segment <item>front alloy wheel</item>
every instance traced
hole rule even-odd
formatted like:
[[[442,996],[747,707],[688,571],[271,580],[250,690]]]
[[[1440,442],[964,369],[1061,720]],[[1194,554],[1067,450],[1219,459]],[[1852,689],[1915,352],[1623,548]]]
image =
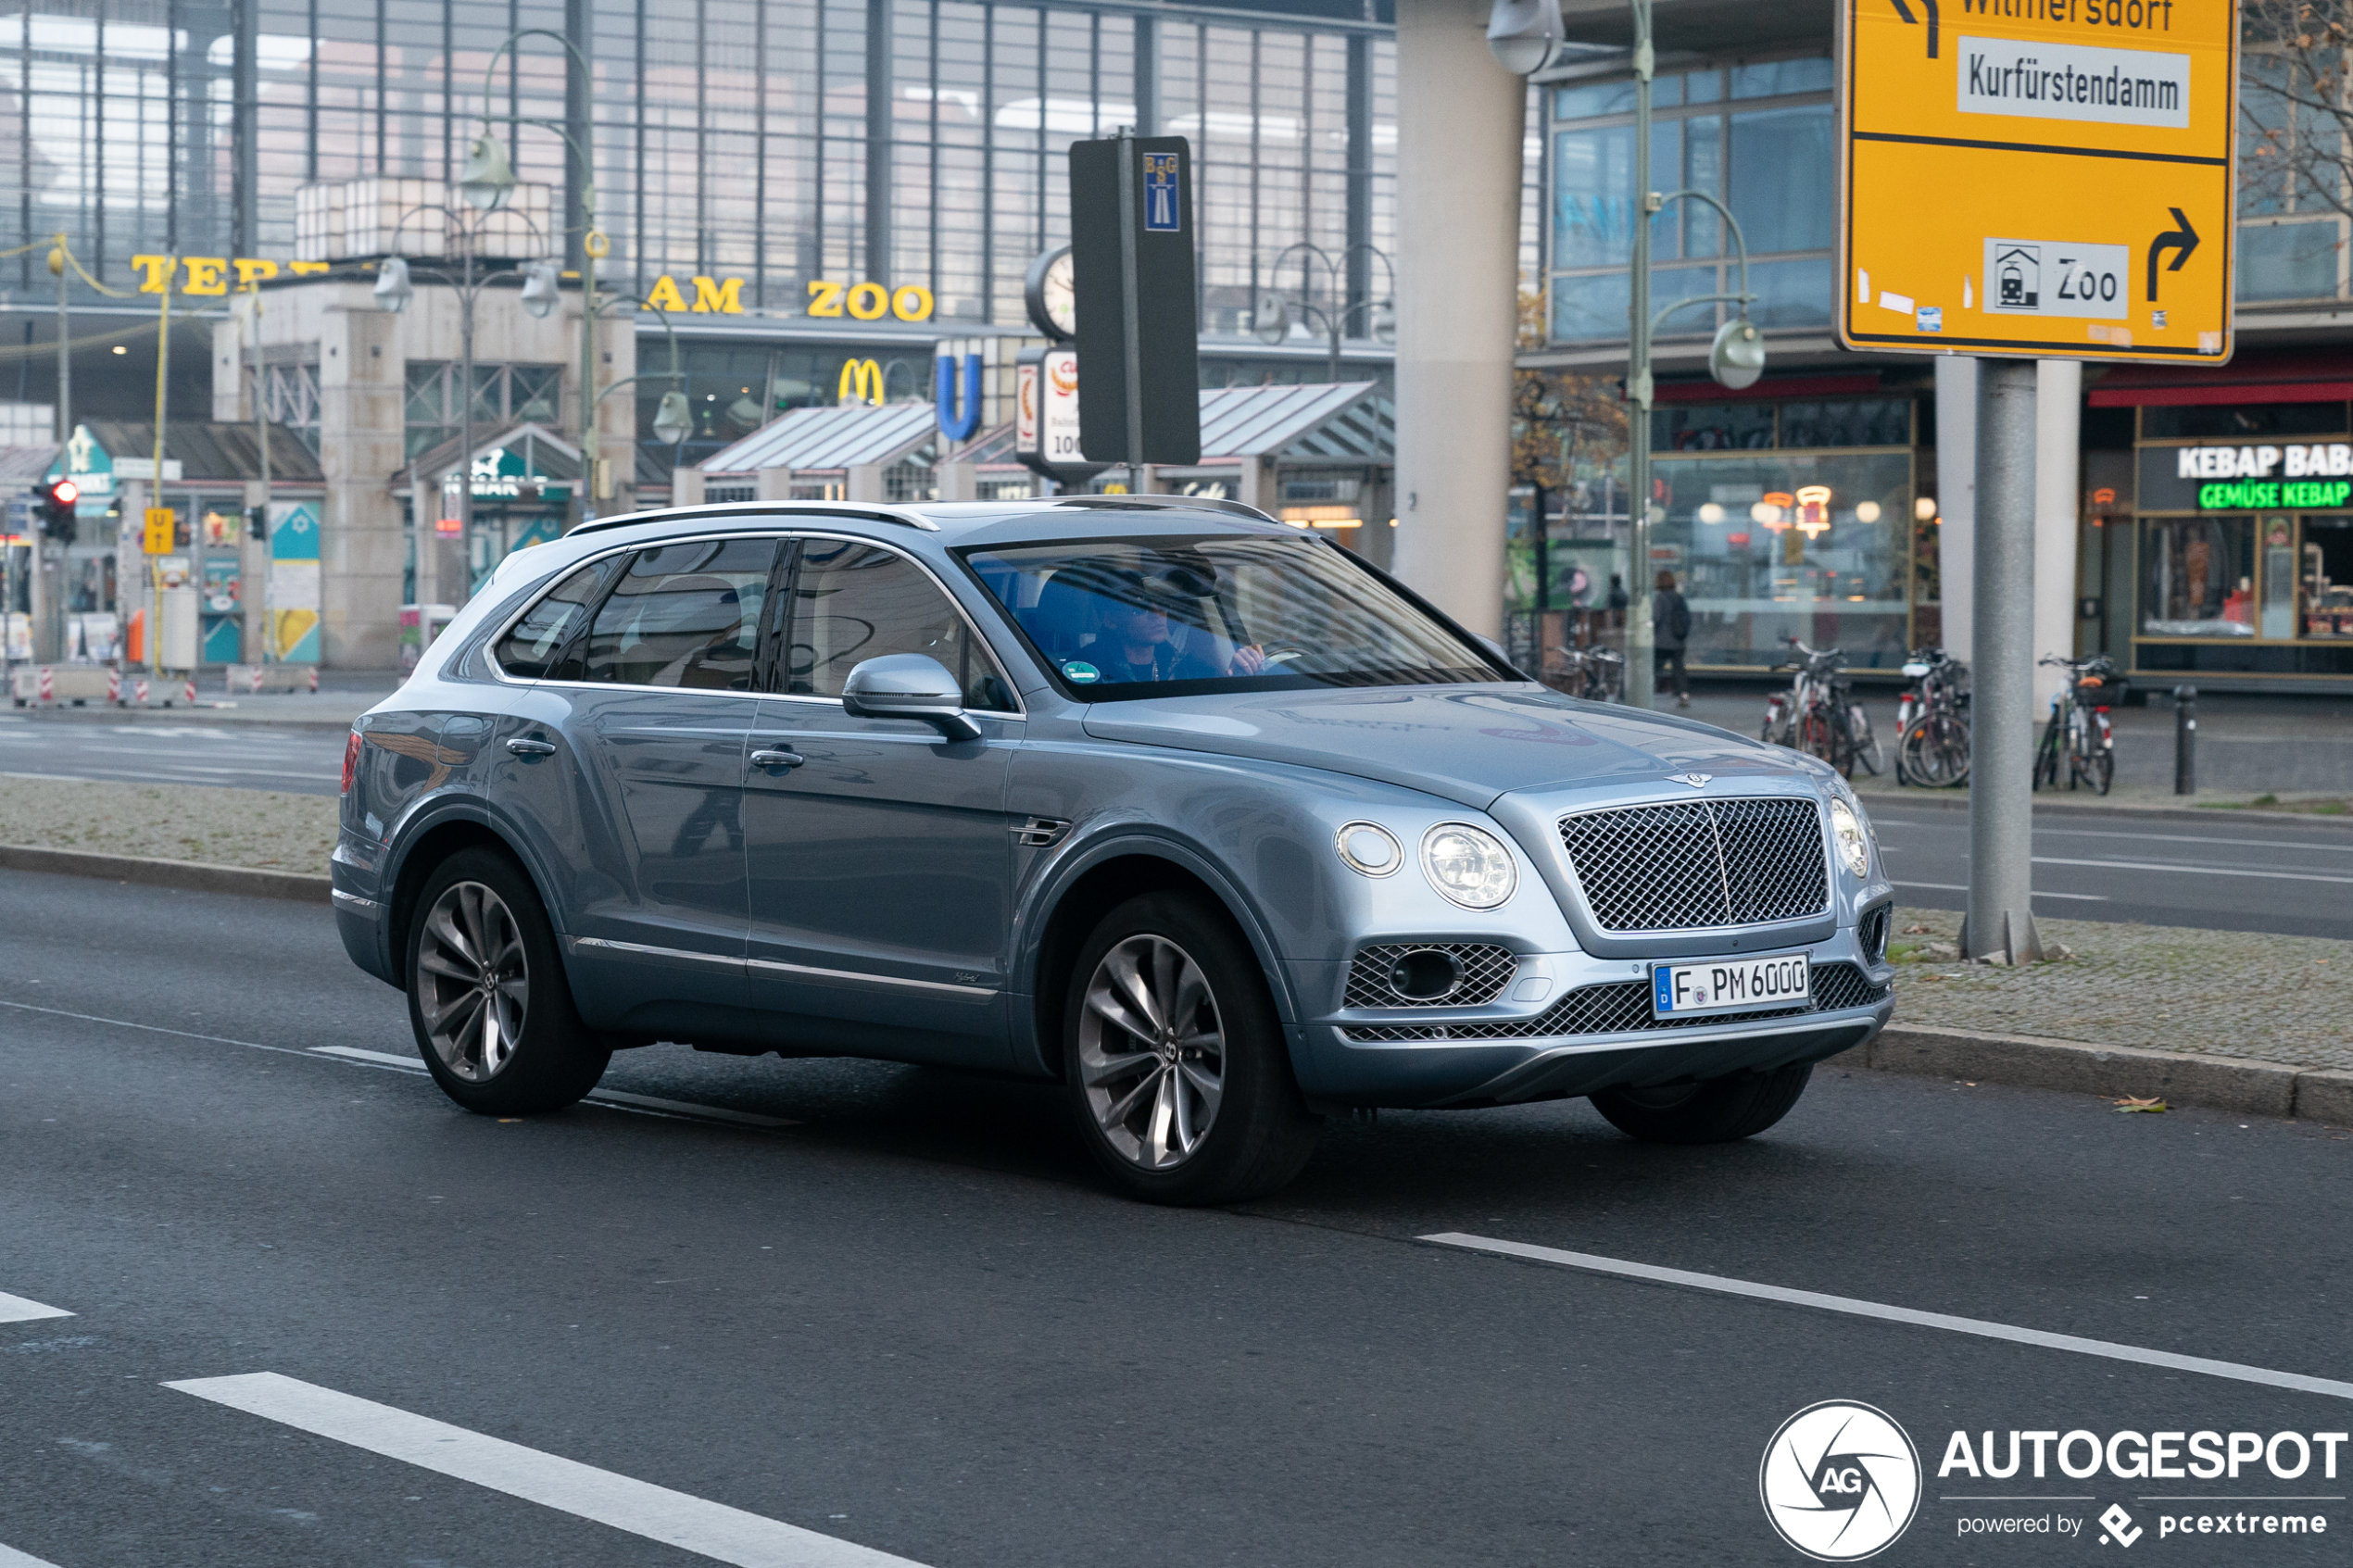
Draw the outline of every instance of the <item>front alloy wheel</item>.
[[[1224,1094],[1225,1042],[1216,1003],[1200,965],[1176,943],[1154,934],[1125,938],[1102,956],[1088,985],[1076,1047],[1087,1099],[1103,1140],[1123,1157],[1145,1171],[1166,1171],[1183,1163],[1200,1148],[1216,1119]]]
[[[447,888],[427,915],[418,949],[420,1007],[432,1051],[453,1075],[471,1083],[485,1083],[505,1068],[523,1033],[530,989],[529,965],[519,924],[497,893],[480,882],[459,882]]]
[[[1070,970],[1062,1020],[1064,1086],[1084,1140],[1103,1172],[1127,1194],[1150,1201],[1176,1204],[1219,1203],[1262,1196],[1290,1182],[1312,1153],[1316,1129],[1292,1074],[1286,1037],[1257,957],[1220,905],[1199,896],[1166,890],[1135,897],[1109,911],[1077,950]]]

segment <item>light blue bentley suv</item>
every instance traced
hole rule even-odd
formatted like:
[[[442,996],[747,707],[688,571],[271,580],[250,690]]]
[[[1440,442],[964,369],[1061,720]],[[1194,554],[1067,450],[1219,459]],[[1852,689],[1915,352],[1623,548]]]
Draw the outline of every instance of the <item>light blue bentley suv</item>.
[[[354,961],[407,993],[419,1047],[441,1088],[470,1110],[510,1115],[560,1108],[594,1087],[614,1050],[667,1040],[725,1053],[873,1057],[1059,1082],[1102,1169],[1135,1196],[1167,1202],[1223,1201],[1277,1188],[1302,1167],[1322,1118],[1369,1107],[1469,1108],[1581,1095],[1631,1136],[1683,1144],[1749,1136],[1775,1123],[1802,1094],[1814,1061],[1868,1040],[1889,1017],[1888,884],[1862,806],[1813,759],[1693,722],[1555,695],[1348,550],[1229,503],[1144,495],[947,505],[743,504],[601,521],[509,558],[396,693],[359,720],[349,741],[333,901]]]

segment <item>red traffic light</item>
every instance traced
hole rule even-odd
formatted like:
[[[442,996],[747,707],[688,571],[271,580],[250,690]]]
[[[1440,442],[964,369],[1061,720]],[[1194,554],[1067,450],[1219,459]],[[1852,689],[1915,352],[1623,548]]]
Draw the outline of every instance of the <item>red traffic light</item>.
[[[76,502],[80,494],[79,486],[69,479],[58,479],[49,485],[49,495],[56,504],[69,506]]]

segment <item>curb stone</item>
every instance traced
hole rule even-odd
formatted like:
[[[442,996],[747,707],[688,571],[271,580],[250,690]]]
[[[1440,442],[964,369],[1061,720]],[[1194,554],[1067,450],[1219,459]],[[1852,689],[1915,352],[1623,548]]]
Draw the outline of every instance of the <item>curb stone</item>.
[[[2279,1118],[2300,1118],[2353,1126],[2353,1072],[2300,1069],[2277,1063],[1973,1031],[1889,1027],[1869,1044],[1828,1060],[1845,1068],[1968,1080],[2113,1098],[2145,1097]]]
[[[215,892],[329,903],[332,883],[328,875],[253,869],[196,862],[0,844],[0,868],[72,875],[199,892]]]

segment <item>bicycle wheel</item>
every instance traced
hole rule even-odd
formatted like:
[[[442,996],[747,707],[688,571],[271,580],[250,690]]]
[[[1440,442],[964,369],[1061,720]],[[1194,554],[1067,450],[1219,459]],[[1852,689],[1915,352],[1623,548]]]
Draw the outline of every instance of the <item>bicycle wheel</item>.
[[[1912,761],[1914,772],[1931,787],[1951,788],[1966,783],[1970,768],[1970,740],[1967,725],[1951,712],[1932,712],[1922,719],[1913,729],[1919,741]]]
[[[2057,723],[2046,724],[2045,734],[2038,745],[2033,763],[2032,788],[2038,791],[2047,784],[2056,788],[2059,760],[2059,728]]]
[[[1860,705],[1850,705],[1848,711],[1848,726],[1855,761],[1873,777],[1881,773],[1885,759],[1881,745],[1873,733],[1867,714]]]
[[[2104,797],[2109,793],[2113,773],[2113,752],[2095,748],[2084,759],[2084,774],[2096,793]]]
[[[1809,711],[1799,721],[1796,749],[1834,765],[1834,746],[1827,718],[1818,711]]]

